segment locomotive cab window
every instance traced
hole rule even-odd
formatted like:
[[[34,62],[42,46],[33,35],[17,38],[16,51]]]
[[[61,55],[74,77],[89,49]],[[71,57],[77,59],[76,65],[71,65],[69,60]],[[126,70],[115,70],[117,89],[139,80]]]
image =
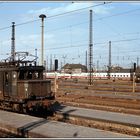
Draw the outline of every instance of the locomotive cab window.
[[[32,79],[42,79],[42,74],[43,76],[42,72],[38,71],[19,71],[19,80]]]
[[[5,72],[5,85],[8,85],[9,81],[9,77],[8,72]]]
[[[33,72],[29,71],[27,77],[27,79],[32,79],[32,73]]]
[[[24,71],[20,71],[19,74],[19,79],[22,80],[23,80],[25,76],[23,75],[25,75]]]

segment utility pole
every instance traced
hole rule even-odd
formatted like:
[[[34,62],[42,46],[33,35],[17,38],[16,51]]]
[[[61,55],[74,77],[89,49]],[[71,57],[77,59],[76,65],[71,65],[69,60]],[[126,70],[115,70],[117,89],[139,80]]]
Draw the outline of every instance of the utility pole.
[[[93,47],[92,34],[92,10],[90,10],[90,17],[89,30],[89,73],[90,71],[89,80],[89,85],[90,85],[94,84],[92,82],[92,76],[93,68],[92,70],[93,64]]]
[[[37,49],[35,49],[35,51],[36,63],[37,65]]]
[[[44,18],[46,18],[46,15],[42,14],[38,17],[41,18],[42,25],[41,28],[42,26],[42,31],[41,44],[41,65],[44,65]]]
[[[63,66],[62,61],[61,59],[61,65],[60,63],[61,67],[61,71],[62,69],[62,64]]]
[[[54,66],[55,75],[54,84],[54,89],[55,97],[57,92],[58,86],[58,78],[57,74],[58,66],[58,59],[55,59]]]
[[[134,66],[133,71],[133,89],[132,91],[134,94],[135,90],[135,85],[136,87],[135,78],[136,67],[136,63],[134,63],[134,64],[133,68]]]
[[[99,60],[97,60],[97,73],[99,69]]]
[[[50,71],[52,71],[52,53],[50,56]]]
[[[46,71],[48,71],[48,57],[46,57]]]
[[[137,57],[137,70],[139,67],[139,57]]]
[[[12,22],[12,32],[11,45],[11,57],[12,61],[15,61],[15,22]]]
[[[109,58],[108,71],[108,79],[110,79],[111,67],[111,41],[109,41]]]
[[[85,63],[87,69],[86,73],[88,71],[87,60],[87,50],[86,52]]]
[[[67,56],[68,55],[63,55],[62,57],[64,60],[64,66],[65,64],[65,60]]]
[[[47,65],[46,60],[44,60],[44,65],[46,71],[46,67]]]

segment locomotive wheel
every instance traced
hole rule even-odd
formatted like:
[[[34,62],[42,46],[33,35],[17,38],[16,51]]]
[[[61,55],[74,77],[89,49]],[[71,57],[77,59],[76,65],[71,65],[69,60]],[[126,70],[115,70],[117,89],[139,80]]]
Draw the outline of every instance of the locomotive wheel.
[[[28,112],[28,106],[27,108],[26,104],[22,104],[22,113],[27,114]]]
[[[22,112],[23,109],[21,108],[23,108],[21,104],[13,104],[12,109],[14,112]]]
[[[25,115],[27,112],[26,108],[22,108],[22,111]]]

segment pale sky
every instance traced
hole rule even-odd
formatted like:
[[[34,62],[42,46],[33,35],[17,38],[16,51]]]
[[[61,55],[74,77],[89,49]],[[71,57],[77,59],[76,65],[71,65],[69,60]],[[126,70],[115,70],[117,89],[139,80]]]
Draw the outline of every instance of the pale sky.
[[[49,2],[0,2],[0,15],[1,19],[0,26],[0,59],[6,59],[11,51],[11,28],[3,29],[6,27],[10,27],[12,22],[16,22],[16,25],[20,24],[23,25],[16,26],[16,51],[27,51],[34,55],[35,53],[35,49],[38,49],[37,53],[40,61],[41,37],[41,20],[39,20],[39,15],[44,13],[47,17],[44,22],[45,38],[44,43],[45,51],[44,49],[45,54],[44,58],[50,63],[50,58],[51,54],[54,62],[54,59],[58,59],[59,63],[59,67],[64,64],[64,57],[65,59],[65,63],[80,63],[85,64],[85,55],[88,50],[89,44],[89,10],[92,9],[93,11],[93,59],[94,67],[97,67],[97,60],[100,70],[108,65],[108,51],[109,41],[112,41],[112,65],[117,65],[127,67],[131,67],[133,62],[137,62],[137,58],[139,57],[140,45],[140,2],[114,2],[106,4],[102,3],[106,1],[99,2],[83,1],[75,2],[77,1],[69,2]],[[56,15],[79,9],[84,8],[86,9],[59,16],[54,16]],[[38,20],[31,23],[23,24],[31,20]],[[96,7],[89,8],[85,8],[89,6],[94,6]],[[101,4],[100,6],[95,6]]]

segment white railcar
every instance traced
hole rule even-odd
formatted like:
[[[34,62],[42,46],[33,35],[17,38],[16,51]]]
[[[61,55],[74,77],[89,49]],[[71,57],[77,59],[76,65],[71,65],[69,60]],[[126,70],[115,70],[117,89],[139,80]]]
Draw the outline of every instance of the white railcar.
[[[74,78],[81,79],[86,79],[90,77],[90,73],[76,73],[70,74],[66,73],[54,72],[47,72],[44,74],[46,78],[55,78],[56,75],[58,77],[56,78],[69,79],[76,79]],[[130,79],[130,75],[132,74],[129,73],[110,73],[110,78],[115,79]],[[108,73],[106,72],[93,72],[91,76],[95,79],[108,79]]]

